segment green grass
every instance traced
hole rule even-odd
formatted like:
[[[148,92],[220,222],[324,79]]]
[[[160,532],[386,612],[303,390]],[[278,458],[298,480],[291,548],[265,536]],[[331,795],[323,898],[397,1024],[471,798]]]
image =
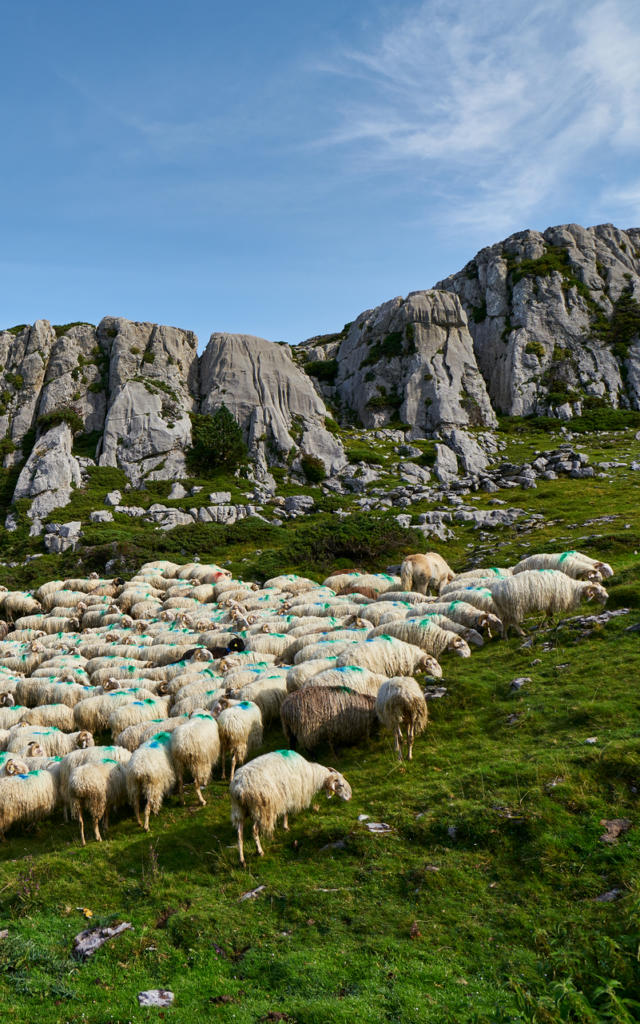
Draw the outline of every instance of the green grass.
[[[80,849],[75,826],[56,819],[11,834],[0,850],[0,926],[9,928],[9,939],[0,940],[0,994],[7,1019],[40,1023],[146,1021],[157,1012],[138,1008],[136,995],[145,988],[168,987],[176,994],[175,1007],[162,1011],[165,1020],[338,1022],[596,1024],[627,1024],[638,1019],[640,913],[638,799],[640,787],[640,733],[636,682],[640,672],[639,634],[624,632],[640,615],[640,478],[626,466],[613,470],[611,479],[540,481],[536,490],[501,491],[496,497],[546,518],[542,527],[492,531],[455,525],[455,539],[437,547],[458,570],[473,564],[504,565],[534,551],[576,548],[612,561],[616,574],[608,583],[609,607],[630,607],[632,612],[590,632],[569,626],[543,633],[531,622],[532,647],[516,639],[489,643],[466,660],[442,657],[447,697],[430,703],[430,724],[411,765],[399,765],[384,734],[354,749],[316,751],[315,757],[342,770],[354,787],[352,803],[318,802],[266,842],[263,861],[248,843],[248,869],[238,869],[225,783],[212,781],[203,810],[169,799],[146,837],[127,814],[115,819],[107,841]],[[85,551],[1,569],[0,582],[13,587],[100,567],[116,553],[132,571],[146,558],[213,558],[249,579],[291,570],[321,578],[333,567],[384,568],[408,551],[424,549],[423,538],[399,528],[391,515],[335,518],[332,502],[348,507],[349,497],[320,498],[319,489],[296,489],[317,496],[320,512],[280,526],[249,519],[230,528],[208,524],[161,533],[137,521],[88,527]],[[81,966],[69,960],[73,937],[88,924],[76,907],[90,908],[94,923],[128,919],[135,926]],[[595,462],[640,459],[634,426],[576,439]],[[563,437],[532,422],[523,431],[503,432],[505,460],[522,461],[558,444]],[[123,483],[119,471],[100,469],[58,520],[84,514],[96,495]],[[601,820],[628,817],[634,826],[613,845],[603,844]],[[5,556],[38,548],[18,532],[1,536]],[[128,503],[164,499],[171,484],[160,481],[146,492],[127,492]],[[369,835],[359,814],[392,826],[388,836]],[[274,725],[265,736],[264,751],[284,745],[283,735]],[[370,450],[389,464],[399,457],[382,441]],[[9,499],[16,471],[4,471],[0,503]],[[487,509],[496,496],[477,492],[464,500]],[[512,678],[532,677],[517,694],[509,692]],[[241,902],[240,895],[263,884],[258,898]],[[598,902],[598,895],[618,889],[614,902]],[[362,433],[351,433],[351,447],[365,444]]]

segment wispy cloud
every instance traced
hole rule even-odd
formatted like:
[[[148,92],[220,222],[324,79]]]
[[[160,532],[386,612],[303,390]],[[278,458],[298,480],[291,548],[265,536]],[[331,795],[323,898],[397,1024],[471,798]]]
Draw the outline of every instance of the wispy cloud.
[[[335,129],[317,142],[324,146],[342,146],[350,157],[380,169],[406,169],[419,180],[441,181],[440,216],[449,223],[509,229],[514,223],[520,225],[557,191],[569,189],[576,176],[586,176],[603,150],[638,151],[640,144],[640,10],[634,0],[594,0],[578,6],[568,0],[516,0],[505,6],[488,1],[463,0],[455,5],[427,0],[387,31],[370,48],[345,52],[322,70],[343,77],[343,99]]]

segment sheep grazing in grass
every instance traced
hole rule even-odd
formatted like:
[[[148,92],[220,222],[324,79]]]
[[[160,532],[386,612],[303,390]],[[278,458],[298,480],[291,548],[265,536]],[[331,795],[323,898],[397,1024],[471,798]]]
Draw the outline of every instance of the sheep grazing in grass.
[[[472,654],[469,647],[463,637],[441,628],[427,617],[419,620],[409,620],[389,622],[377,627],[370,632],[369,636],[373,638],[383,635],[391,636],[420,648],[435,657],[439,657],[443,654],[450,652],[462,657],[468,657]]]
[[[409,615],[418,615],[429,616],[433,614],[443,615],[455,622],[479,632],[485,631],[489,637],[493,632],[502,632],[502,623],[499,618],[470,604],[460,600],[452,601],[437,601],[430,605],[416,606]]]
[[[550,569],[559,570],[575,580],[599,582],[604,578],[613,576],[613,570],[609,564],[595,559],[576,551],[568,551],[562,553],[533,555],[521,560],[513,568],[513,574],[517,575],[525,571]]]
[[[76,749],[82,749],[95,745],[92,733],[84,729],[73,733],[66,733],[54,728],[44,728],[20,724],[10,730],[11,736],[6,750],[21,753],[30,743],[35,742],[41,746],[46,756],[62,756]]]
[[[338,666],[334,661],[333,665],[319,672],[304,682],[302,688],[323,687],[334,687],[345,686],[356,692],[375,697],[382,682],[387,678],[385,674],[374,672],[367,668],[355,665],[346,665]]]
[[[411,760],[415,737],[424,731],[428,722],[428,712],[426,700],[418,683],[412,677],[394,677],[384,682],[378,693],[375,709],[382,726],[394,734],[395,749],[401,761],[403,756],[402,751],[403,736],[402,729],[406,728],[407,740],[407,759]]]
[[[220,738],[222,771],[222,778],[225,778],[227,756],[231,758],[230,779],[234,778],[236,766],[244,763],[248,754],[260,746],[263,738],[263,729],[261,713],[258,705],[248,700],[238,700],[228,697],[221,697],[211,709],[212,713],[217,720]]]
[[[163,802],[164,797],[173,791],[176,785],[176,776],[170,751],[172,733],[160,731],[133,752],[126,768],[126,780],[128,799],[133,808],[136,821],[145,831],[149,831],[149,819],[152,812],[157,815]],[[141,805],[144,801],[144,823],[140,816]]]
[[[352,793],[349,783],[339,772],[315,763],[309,762],[294,751],[285,750],[268,753],[239,768],[230,786],[232,824],[236,827],[240,864],[245,867],[243,834],[245,821],[251,818],[253,835],[259,857],[264,855],[260,840],[261,833],[271,835],[279,818],[283,818],[283,828],[288,831],[288,815],[302,810],[309,806],[316,793],[323,789],[329,798],[335,795],[346,801],[351,799]]]
[[[451,581],[443,585],[440,590],[439,595],[441,599],[446,595],[448,591],[459,589],[471,585],[482,585],[485,580],[489,581],[504,578],[513,575],[513,569],[504,567],[499,568],[490,567],[492,568],[479,568],[456,574]]]
[[[400,576],[403,589],[407,591],[413,591],[427,595],[431,587],[438,593],[442,585],[451,581],[455,574],[442,556],[435,552],[428,552],[424,554],[413,554],[406,557],[401,564]]]
[[[492,589],[493,583],[484,582],[482,586],[471,586],[446,592],[446,601],[450,602],[457,601],[461,601],[471,605],[476,608],[489,614],[495,618],[501,621],[499,610],[492,597]]]
[[[575,580],[560,571],[554,570],[529,570],[491,584],[491,594],[504,625],[505,636],[509,628],[513,628],[519,636],[525,635],[520,625],[526,617],[537,612],[543,612],[548,620],[559,614],[575,609],[584,601],[595,600],[602,604],[606,602],[608,595],[606,590],[597,582]]]
[[[374,672],[378,672],[388,677],[399,675],[409,675],[421,672],[440,677],[442,670],[435,658],[416,646],[386,634],[382,634],[349,647],[347,651],[337,657],[337,665],[356,665],[367,668]]]
[[[110,809],[116,808],[126,802],[126,769],[123,763],[111,758],[104,758],[97,762],[90,762],[77,766],[71,771],[68,788],[71,817],[79,822],[82,846],[86,845],[83,813],[90,817],[96,841],[101,842],[100,822],[104,822],[104,829],[108,828],[108,814]]]
[[[22,774],[8,775],[0,779],[0,838],[3,838],[12,825],[32,822],[52,814],[58,801],[58,781],[57,772],[44,769]]]
[[[376,697],[351,690],[348,686],[314,687],[304,688],[289,694],[284,701],[280,710],[282,726],[289,747],[311,750],[323,743],[334,746],[353,745],[368,737],[375,719]]]
[[[220,757],[220,740],[218,724],[211,714],[203,710],[193,711],[189,719],[171,733],[170,749],[178,784],[178,790],[182,803],[184,803],[183,782],[185,773],[190,774],[194,781],[196,794],[201,805],[207,804],[200,789],[208,784],[213,769]]]

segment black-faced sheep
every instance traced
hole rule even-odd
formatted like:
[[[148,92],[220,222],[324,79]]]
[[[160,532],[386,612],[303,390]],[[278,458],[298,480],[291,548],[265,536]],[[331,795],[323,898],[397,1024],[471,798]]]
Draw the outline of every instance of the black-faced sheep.
[[[272,834],[279,818],[283,818],[283,827],[288,831],[288,815],[300,811],[309,806],[317,791],[324,790],[328,797],[336,796],[345,801],[351,799],[352,792],[349,783],[340,773],[331,768],[307,761],[293,750],[269,752],[239,768],[230,786],[232,824],[236,827],[240,862],[245,867],[243,838],[244,824],[247,818],[253,820],[252,830],[258,854],[264,856],[260,840],[260,833]]]

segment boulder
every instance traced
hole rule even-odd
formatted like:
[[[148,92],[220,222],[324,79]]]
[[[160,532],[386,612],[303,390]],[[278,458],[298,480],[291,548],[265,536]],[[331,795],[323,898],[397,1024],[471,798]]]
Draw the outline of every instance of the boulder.
[[[67,505],[70,499],[72,487],[81,485],[82,479],[79,465],[72,453],[72,433],[67,423],[63,422],[50,429],[37,440],[28,459],[19,476],[13,496],[14,502],[22,498],[32,499],[28,514],[30,518],[45,518],[53,509]]]

